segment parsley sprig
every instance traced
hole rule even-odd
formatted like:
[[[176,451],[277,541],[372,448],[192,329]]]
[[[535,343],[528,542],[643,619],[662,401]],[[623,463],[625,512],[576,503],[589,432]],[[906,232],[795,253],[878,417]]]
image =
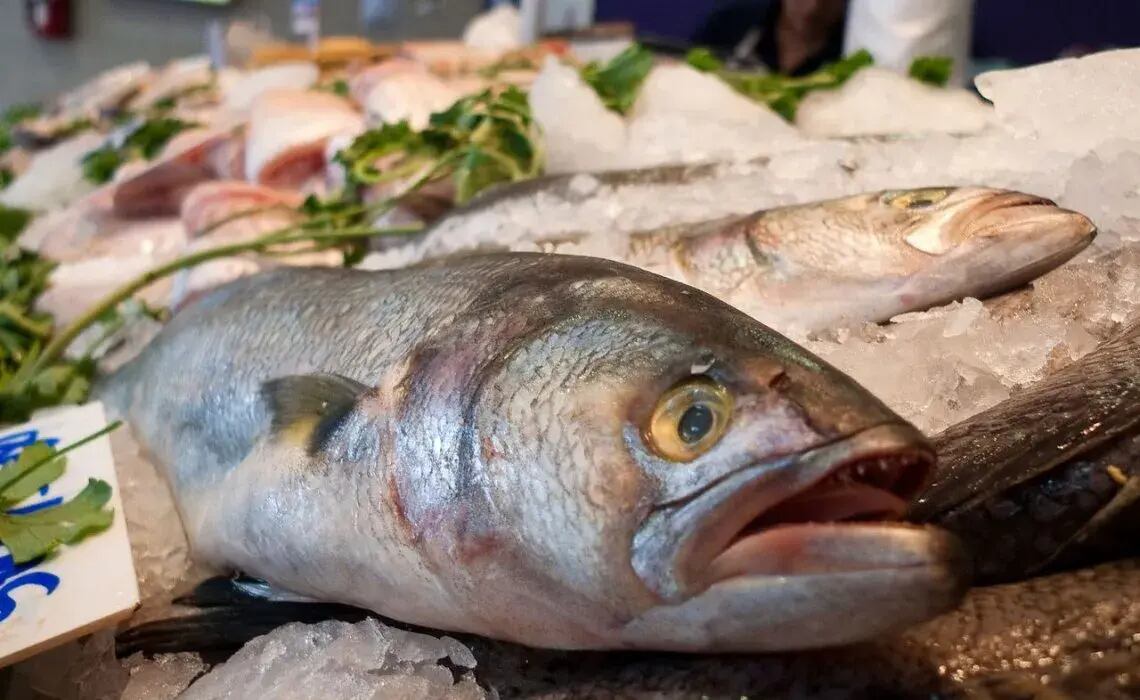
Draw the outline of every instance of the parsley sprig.
[[[69,544],[109,527],[113,519],[113,511],[105,507],[111,496],[111,486],[103,480],[91,479],[80,493],[67,502],[28,513],[15,514],[8,511],[60,477],[66,469],[66,453],[103,436],[120,426],[116,422],[58,451],[42,441],[25,447],[14,461],[0,468],[0,543],[7,547],[15,563],[19,564],[50,555],[62,544]]]

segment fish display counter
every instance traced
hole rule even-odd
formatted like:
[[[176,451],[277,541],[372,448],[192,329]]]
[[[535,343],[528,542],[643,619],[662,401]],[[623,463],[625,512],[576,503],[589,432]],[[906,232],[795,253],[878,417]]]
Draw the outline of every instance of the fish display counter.
[[[518,17],[500,7],[463,41],[383,44],[345,37],[303,48],[273,42],[229,47],[230,66],[199,57],[119,67],[43,104],[7,110],[0,136],[0,446],[0,540],[6,551],[0,605],[9,698],[587,698],[1140,697],[1140,413],[1139,129],[1127,116],[1140,107],[1140,50],[1119,50],[978,76],[977,93],[945,84],[953,66],[931,57],[908,75],[883,68],[862,51],[800,78],[737,70],[702,48],[670,59],[634,42],[589,46],[567,39],[488,46],[484,39],[516,36]],[[61,602],[87,596],[115,603],[82,623]],[[74,464],[97,450],[106,463],[84,488]],[[50,639],[19,640],[42,617],[63,625]],[[94,560],[97,543],[122,549],[119,568]],[[110,597],[99,574],[129,572]]]

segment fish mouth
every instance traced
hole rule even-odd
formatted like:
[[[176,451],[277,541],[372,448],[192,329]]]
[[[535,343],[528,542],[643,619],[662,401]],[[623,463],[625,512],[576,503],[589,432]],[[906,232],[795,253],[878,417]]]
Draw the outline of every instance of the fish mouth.
[[[1022,235],[1048,240],[1060,252],[1071,250],[1073,254],[1088,245],[1096,235],[1096,226],[1089,218],[1078,212],[1062,208],[1051,200],[1038,196],[1015,192],[1005,192],[985,199],[971,208],[968,235],[984,238],[1003,237]]]
[[[1097,233],[1096,225],[1087,216],[1058,206],[1051,200],[1019,193],[1004,193],[977,207],[967,225],[967,232],[970,242],[951,262],[962,264],[965,257],[971,261],[963,265],[960,274],[967,275],[970,282],[966,291],[969,295],[982,298],[1020,287],[1065,263],[1091,244]]]
[[[666,601],[677,602],[730,579],[758,576],[816,576],[928,565],[933,554],[908,547],[881,546],[899,529],[914,529],[898,521],[905,515],[909,499],[928,481],[936,458],[927,440],[912,425],[894,423],[877,426],[799,454],[742,467],[681,501],[662,505],[649,515],[634,539],[633,566],[646,585]]]

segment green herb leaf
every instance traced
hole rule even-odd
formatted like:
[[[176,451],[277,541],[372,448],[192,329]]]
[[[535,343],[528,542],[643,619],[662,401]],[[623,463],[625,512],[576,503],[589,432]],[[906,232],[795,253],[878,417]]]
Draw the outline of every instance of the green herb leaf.
[[[49,555],[61,544],[72,543],[85,536],[105,529],[112,522],[113,512],[103,508],[111,496],[110,486],[104,481],[91,479],[83,490],[73,499],[63,504],[22,515],[0,512],[0,543],[7,547],[16,563],[21,563]],[[0,468],[0,511],[8,510],[60,477],[66,468],[66,453],[103,436],[117,428],[122,423],[116,422],[58,451],[44,442],[37,442],[23,449],[15,461]]]
[[[593,62],[586,65],[581,72],[583,80],[591,86],[610,110],[624,114],[632,107],[641,86],[653,65],[654,59],[652,52],[635,43],[603,65]]]
[[[83,401],[88,394],[95,367],[91,360],[60,360],[49,364],[39,373],[30,369],[53,332],[51,316],[34,310],[36,301],[46,288],[54,263],[31,252],[19,248],[15,242],[31,215],[23,210],[0,207],[0,423],[24,421],[31,412],[39,408]]]
[[[102,147],[86,154],[81,161],[84,178],[93,184],[103,184],[110,181],[120,166],[126,162],[127,158],[123,151],[110,147]]]
[[[86,536],[106,529],[113,522],[113,511],[104,508],[111,496],[111,486],[104,481],[91,479],[83,490],[71,500],[58,506],[23,515],[0,514],[0,540],[9,550],[15,563],[24,563],[50,554],[61,544],[71,544]]]
[[[95,184],[103,184],[111,180],[117,171],[124,163],[139,157],[149,160],[154,158],[176,134],[197,125],[180,119],[158,116],[144,121],[127,136],[121,147],[107,145],[88,153],[81,161],[85,179]]]
[[[719,76],[740,93],[767,105],[789,121],[794,120],[796,111],[803,97],[812,91],[839,87],[857,71],[874,63],[871,54],[865,50],[861,50],[836,62],[824,66],[812,73],[799,77],[794,77],[776,74],[763,74],[722,70],[718,72]]]
[[[15,241],[31,219],[32,214],[25,210],[0,206],[0,244],[6,244]]]
[[[180,119],[165,117],[156,117],[148,120],[133,131],[126,141],[126,148],[135,150],[148,160],[153,159],[170,140],[174,136],[183,131],[197,125]]]
[[[16,460],[0,469],[0,509],[6,509],[16,505],[62,475],[66,459],[56,457],[56,450],[43,442],[37,442],[23,449]]]
[[[526,56],[521,54],[507,55],[492,64],[479,69],[475,72],[480,76],[489,79],[493,79],[503,72],[511,70],[536,70],[538,67],[533,60]]]
[[[686,55],[685,60],[687,64],[694,68],[703,72],[714,72],[722,70],[724,66],[723,62],[708,49],[703,47],[698,47],[690,50]]]
[[[0,168],[0,190],[7,188],[15,178],[14,174],[10,168]]]
[[[908,73],[911,77],[925,83],[940,87],[944,87],[949,81],[953,68],[953,59],[945,56],[922,56],[914,59],[909,68]]]
[[[21,105],[14,105],[6,109],[0,119],[0,123],[7,125],[14,125],[40,115],[41,111],[41,106],[34,104],[23,104]]]
[[[349,85],[347,81],[342,79],[338,79],[332,83],[331,90],[333,93],[343,97],[348,97],[350,93]]]
[[[512,86],[496,94],[489,90],[462,98],[445,110],[431,115],[427,129],[417,132],[405,122],[390,124],[366,132],[337,154],[336,161],[345,167],[349,183],[347,194],[351,200],[365,187],[385,183],[404,184],[412,190],[428,182],[453,177],[456,185],[456,201],[463,202],[493,184],[536,177],[542,170],[543,160],[536,126],[533,121],[525,93]]]
[[[174,109],[176,105],[176,97],[172,95],[167,97],[157,100],[149,108],[156,112],[166,112]]]

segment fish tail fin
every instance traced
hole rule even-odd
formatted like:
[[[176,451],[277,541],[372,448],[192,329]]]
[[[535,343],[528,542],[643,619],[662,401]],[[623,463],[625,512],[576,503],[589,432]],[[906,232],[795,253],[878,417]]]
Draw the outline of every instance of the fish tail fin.
[[[265,634],[285,624],[298,622],[310,624],[332,619],[357,623],[370,615],[362,609],[340,604],[274,599],[278,592],[255,580],[220,577],[205,581],[188,594],[175,600],[175,605],[194,610],[172,617],[144,622],[120,632],[116,638],[116,655],[121,658],[140,652],[146,655],[162,653],[197,652],[215,662],[223,660],[254,638]]]

